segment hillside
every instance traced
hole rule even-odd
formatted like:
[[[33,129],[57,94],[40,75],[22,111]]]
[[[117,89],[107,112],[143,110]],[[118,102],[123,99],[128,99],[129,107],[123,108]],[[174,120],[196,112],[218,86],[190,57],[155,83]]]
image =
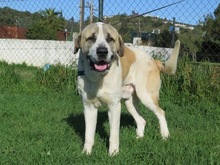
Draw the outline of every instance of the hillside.
[[[41,16],[41,14],[37,12],[35,13],[33,13],[26,11],[25,12],[12,9],[8,7],[3,7],[5,8],[0,8],[0,25],[7,25],[23,27],[28,27],[35,21],[40,20]]]

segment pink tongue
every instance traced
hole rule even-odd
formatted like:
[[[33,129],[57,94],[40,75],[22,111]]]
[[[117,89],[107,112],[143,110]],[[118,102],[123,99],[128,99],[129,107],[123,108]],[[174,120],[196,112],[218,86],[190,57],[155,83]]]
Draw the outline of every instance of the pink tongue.
[[[106,64],[100,65],[94,64],[96,70],[103,71],[107,69],[108,65]]]

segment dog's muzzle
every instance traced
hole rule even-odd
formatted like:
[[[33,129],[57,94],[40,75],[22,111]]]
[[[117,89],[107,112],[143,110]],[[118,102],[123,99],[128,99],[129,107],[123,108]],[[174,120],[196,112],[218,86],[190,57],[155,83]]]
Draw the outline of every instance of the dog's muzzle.
[[[110,69],[111,63],[112,58],[113,60],[113,55],[110,60],[107,59],[108,51],[109,50],[105,47],[99,47],[96,49],[97,59],[91,59],[91,57],[89,56],[87,56],[90,64],[91,69],[99,72],[103,72]]]

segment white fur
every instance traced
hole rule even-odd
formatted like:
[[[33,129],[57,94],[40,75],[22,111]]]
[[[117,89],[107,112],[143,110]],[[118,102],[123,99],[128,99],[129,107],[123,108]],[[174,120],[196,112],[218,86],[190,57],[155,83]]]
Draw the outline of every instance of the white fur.
[[[143,137],[146,123],[146,121],[139,115],[138,110],[139,101],[152,111],[157,117],[159,121],[161,135],[164,139],[169,136],[169,132],[165,116],[165,112],[160,108],[157,102],[159,97],[160,83],[160,70],[169,74],[169,70],[167,68],[171,69],[172,74],[176,69],[176,62],[179,51],[179,41],[173,52],[172,62],[168,60],[167,64],[158,66],[156,62],[142,50],[133,47],[128,48],[135,56],[135,60],[129,67],[129,72],[123,80],[122,75],[123,68],[120,62],[121,58],[117,55],[113,61],[110,68],[107,72],[102,73],[91,70],[87,57],[81,50],[78,63],[78,70],[85,72],[85,75],[78,76],[77,80],[78,84],[78,89],[83,101],[85,121],[86,128],[85,129],[85,141],[83,151],[87,154],[91,154],[93,146],[97,121],[98,107],[104,104],[109,108],[108,114],[110,127],[109,150],[109,154],[113,155],[119,152],[119,132],[121,108],[121,98],[125,98],[125,104],[128,110],[136,122],[137,126],[136,133],[138,138]],[[101,44],[105,46],[108,50],[107,61],[114,53],[115,48],[110,47],[107,41],[106,41],[103,29],[104,23],[97,23],[89,26],[91,27],[98,27],[97,38],[94,44],[90,47],[88,55],[93,58],[98,59],[96,52],[97,47]],[[114,30],[110,30],[110,26],[105,24],[109,31],[114,35],[118,35]],[[81,33],[86,34],[86,30],[92,30],[88,28]],[[126,55],[129,59],[132,56]]]

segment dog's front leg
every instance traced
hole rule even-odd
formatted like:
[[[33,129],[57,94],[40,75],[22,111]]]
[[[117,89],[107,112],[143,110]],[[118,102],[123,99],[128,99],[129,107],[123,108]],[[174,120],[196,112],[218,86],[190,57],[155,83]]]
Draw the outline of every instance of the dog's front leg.
[[[89,105],[84,105],[84,110],[85,126],[85,141],[83,151],[83,153],[89,154],[87,155],[91,154],[93,145],[94,145],[95,132],[96,128],[97,118],[97,113],[98,111],[96,107],[94,107],[93,103],[91,106],[91,104]]]
[[[109,154],[112,156],[118,153],[119,151],[119,135],[120,123],[121,107],[121,103],[119,102],[117,103],[113,104],[115,105],[110,105],[109,108],[108,114],[110,126],[110,130],[109,147]]]

